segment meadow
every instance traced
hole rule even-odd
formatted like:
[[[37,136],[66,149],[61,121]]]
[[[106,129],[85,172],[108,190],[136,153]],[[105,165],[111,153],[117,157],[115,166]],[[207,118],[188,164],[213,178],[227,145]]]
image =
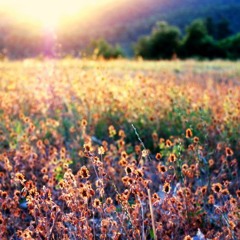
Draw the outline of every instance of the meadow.
[[[12,61],[0,61],[0,239],[20,239],[24,240],[37,239],[168,239],[200,240],[205,239],[240,239],[240,187],[239,183],[240,137],[240,62],[216,61],[159,61],[125,60],[96,61],[83,59],[45,60],[37,60]]]

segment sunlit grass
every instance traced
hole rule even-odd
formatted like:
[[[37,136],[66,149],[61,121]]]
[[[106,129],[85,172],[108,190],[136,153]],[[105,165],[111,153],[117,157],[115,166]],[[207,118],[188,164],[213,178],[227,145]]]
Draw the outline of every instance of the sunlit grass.
[[[194,236],[203,234],[211,239],[217,234],[225,239],[238,238],[239,234],[239,168],[238,164],[240,148],[239,136],[240,130],[240,70],[239,63],[218,61],[211,62],[179,61],[168,61],[150,62],[124,60],[108,61],[100,61],[67,59],[54,61],[27,60],[20,62],[0,62],[0,201],[1,205],[0,224],[3,230],[0,237],[4,239],[18,236],[22,239],[34,239],[39,237],[69,239],[121,239],[155,239],[190,239]]]

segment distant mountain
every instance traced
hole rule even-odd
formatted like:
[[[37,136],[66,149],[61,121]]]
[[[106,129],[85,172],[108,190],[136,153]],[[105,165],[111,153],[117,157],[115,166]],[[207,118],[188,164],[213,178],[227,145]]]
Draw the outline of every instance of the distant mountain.
[[[240,0],[138,0],[134,1],[124,1],[120,4],[111,6],[111,7],[103,9],[101,13],[94,20],[92,29],[94,29],[94,35],[103,37],[113,43],[119,42],[130,54],[131,43],[135,42],[140,36],[149,34],[152,28],[156,22],[164,20],[171,24],[179,27],[184,32],[187,25],[197,18],[203,18],[211,17],[216,23],[224,19],[230,22],[229,23],[232,33],[240,32]]]
[[[112,44],[120,43],[129,57],[133,54],[132,47],[133,43],[137,41],[139,37],[150,34],[152,28],[157,21],[166,21],[170,24],[178,26],[184,34],[186,26],[190,24],[194,19],[211,17],[215,23],[224,19],[228,21],[232,33],[240,32],[240,0],[120,0],[113,4],[103,5],[98,9],[92,8],[84,13],[82,12],[77,16],[67,21],[61,23],[57,32],[57,42],[61,44],[62,51],[68,53],[68,52],[75,53],[88,45],[91,40],[98,38],[104,38]],[[1,14],[0,8],[0,49],[5,47],[13,51],[13,56],[25,56],[34,55],[42,49],[44,38],[43,34],[36,25],[30,32],[25,23],[21,24],[25,19],[13,23],[9,14]],[[15,46],[18,44],[20,47]]]

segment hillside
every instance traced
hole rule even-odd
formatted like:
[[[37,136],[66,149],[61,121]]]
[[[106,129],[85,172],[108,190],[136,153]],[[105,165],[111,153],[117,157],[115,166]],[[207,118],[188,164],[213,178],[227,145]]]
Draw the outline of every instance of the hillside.
[[[113,43],[118,42],[129,49],[131,42],[135,42],[140,36],[149,34],[156,21],[164,20],[171,24],[176,25],[184,32],[186,26],[197,18],[203,18],[212,17],[215,22],[217,22],[223,19],[228,19],[232,33],[240,32],[240,2],[236,0],[215,0],[211,1],[205,0],[200,1],[198,0],[165,0],[161,1],[157,0],[138,0],[137,5],[135,1],[129,6],[126,8],[123,3],[120,9],[119,7],[113,7],[110,9],[106,9],[102,13],[98,20],[98,31],[94,34],[105,37]]]
[[[92,6],[91,14],[86,17],[86,13],[82,12],[75,16],[70,20],[61,23],[56,33],[58,41],[61,45],[63,52],[67,52],[75,53],[88,44],[93,39],[100,38],[104,38],[114,44],[119,43],[124,49],[128,56],[132,56],[132,45],[139,37],[149,34],[156,21],[166,21],[173,25],[177,25],[183,33],[187,25],[193,20],[197,18],[204,18],[211,17],[216,23],[224,19],[228,20],[232,33],[240,32],[240,4],[239,0],[200,0],[133,0],[131,1],[123,0],[110,5],[102,5],[100,9],[96,9]],[[2,13],[0,8],[0,48],[16,49],[14,55],[22,55],[26,56],[37,53],[43,44],[43,39],[44,31],[34,26],[34,31],[29,31],[28,27],[24,26],[24,20],[20,20],[13,22],[10,14]],[[36,47],[32,46],[29,42],[35,42]],[[20,51],[17,46],[18,44],[22,46]]]

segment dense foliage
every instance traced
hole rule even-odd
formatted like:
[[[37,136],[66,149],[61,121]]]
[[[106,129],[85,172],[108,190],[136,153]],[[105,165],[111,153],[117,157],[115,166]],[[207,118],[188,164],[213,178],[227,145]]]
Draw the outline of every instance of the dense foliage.
[[[87,49],[87,53],[86,51],[87,56],[92,57],[100,58],[101,57],[105,59],[112,59],[116,58],[123,57],[123,51],[119,45],[113,46],[112,46],[103,39],[98,39],[100,40],[96,40],[92,41]]]
[[[222,50],[226,52],[226,54],[227,58],[232,59],[239,59],[240,53],[240,33],[239,33],[235,35],[222,40],[220,43],[220,48],[221,46]]]
[[[176,53],[179,47],[180,43],[180,31],[177,27],[169,26],[167,23],[163,22],[158,22],[152,32],[151,36],[141,38],[138,43],[135,47],[135,54],[138,56],[142,56],[143,58],[150,59],[169,59],[174,55],[172,54]]]
[[[146,37],[140,38],[138,42],[135,46],[135,56],[141,56],[146,59],[170,59],[177,54],[181,58],[197,58],[199,59],[206,58],[210,59],[219,58],[240,59],[239,49],[240,43],[239,34],[223,39],[221,36],[227,36],[227,34],[222,33],[222,35],[219,34],[221,28],[224,33],[226,33],[228,29],[226,21],[218,24],[218,28],[214,28],[213,22],[212,24],[209,18],[205,20],[196,20],[191,23],[186,29],[186,34],[180,40],[180,30],[176,27],[170,26],[166,23],[157,23],[157,26],[153,30],[150,36]]]

